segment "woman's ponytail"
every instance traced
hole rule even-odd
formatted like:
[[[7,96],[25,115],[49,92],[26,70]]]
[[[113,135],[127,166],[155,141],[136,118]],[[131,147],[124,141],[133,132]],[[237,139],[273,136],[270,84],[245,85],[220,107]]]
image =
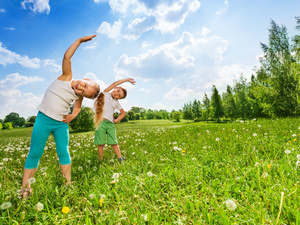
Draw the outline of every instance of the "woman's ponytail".
[[[104,100],[105,102],[104,98],[104,94],[101,92],[96,98],[95,102],[94,103],[95,114],[94,117],[94,122],[96,129],[98,128],[102,119],[103,112]]]

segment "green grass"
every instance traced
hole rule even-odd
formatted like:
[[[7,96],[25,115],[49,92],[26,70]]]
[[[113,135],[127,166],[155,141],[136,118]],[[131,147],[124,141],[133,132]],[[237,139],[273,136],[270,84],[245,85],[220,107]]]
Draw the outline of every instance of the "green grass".
[[[0,160],[1,164],[0,183],[0,203],[9,202],[13,205],[9,208],[1,211],[0,224],[173,224],[300,224],[299,184],[300,168],[297,164],[300,159],[300,126],[299,119],[275,119],[223,124],[174,122],[165,120],[147,121],[136,121],[117,125],[117,133],[121,152],[127,160],[125,165],[119,165],[110,146],[105,147],[104,162],[99,165],[96,147],[93,143],[94,132],[70,133],[70,151],[72,159],[72,179],[74,183],[72,188],[66,188],[60,170],[56,154],[54,141],[52,137],[47,141],[47,148],[41,160],[36,176],[37,181],[32,185],[34,193],[29,200],[22,201],[17,198],[17,191],[21,185],[23,169],[30,142],[30,129],[20,129],[0,132]],[[233,210],[229,210],[224,203],[230,199],[238,206]],[[116,172],[121,174],[115,184],[111,183]],[[35,205],[40,202],[44,207],[42,211],[37,211]],[[64,206],[71,208],[67,214],[61,213]],[[105,199],[100,207],[99,199]]]

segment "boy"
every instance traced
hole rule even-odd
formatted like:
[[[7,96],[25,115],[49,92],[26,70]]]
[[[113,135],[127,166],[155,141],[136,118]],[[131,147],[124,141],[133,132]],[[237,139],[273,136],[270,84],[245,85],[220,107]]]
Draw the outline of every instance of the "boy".
[[[129,82],[135,84],[134,79],[130,78],[120,80],[116,81],[104,90],[101,94],[104,101],[103,114],[103,119],[100,124],[97,130],[96,128],[95,135],[94,144],[98,145],[98,155],[101,162],[103,159],[103,151],[105,143],[106,137],[107,135],[107,144],[112,146],[113,149],[118,158],[120,163],[123,163],[124,161],[121,155],[117,140],[116,135],[115,123],[117,123],[122,120],[125,116],[125,112],[120,104],[118,100],[126,97],[127,93],[126,89],[117,86],[125,82]],[[113,115],[116,108],[121,113],[119,117],[115,120]],[[108,92],[114,90],[110,93]]]

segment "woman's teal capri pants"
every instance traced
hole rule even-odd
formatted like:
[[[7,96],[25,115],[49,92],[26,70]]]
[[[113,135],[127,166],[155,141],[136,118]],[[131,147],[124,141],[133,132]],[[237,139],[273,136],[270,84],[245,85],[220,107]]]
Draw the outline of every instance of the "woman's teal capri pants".
[[[60,165],[67,165],[71,163],[71,160],[68,147],[69,141],[69,129],[68,124],[61,121],[55,120],[47,116],[41,112],[38,113],[32,132],[30,150],[28,156],[25,163],[25,169],[33,169],[38,167],[39,161],[44,152],[45,145],[50,134],[52,133],[55,140],[56,145],[56,149]]]

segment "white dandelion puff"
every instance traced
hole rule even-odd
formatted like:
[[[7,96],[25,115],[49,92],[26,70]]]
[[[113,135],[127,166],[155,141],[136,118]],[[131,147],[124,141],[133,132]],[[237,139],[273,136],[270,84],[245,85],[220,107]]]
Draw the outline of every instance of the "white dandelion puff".
[[[216,137],[216,141],[219,141],[221,139],[217,138]]]
[[[90,199],[94,199],[95,198],[95,194],[90,194],[89,197]]]
[[[112,177],[112,179],[118,179],[120,175],[118,174],[120,173],[114,173]]]
[[[257,133],[254,133],[253,136],[257,136]]]
[[[115,179],[109,183],[114,184],[120,181],[117,179]]]
[[[227,200],[225,203],[227,208],[232,211],[233,209],[234,211],[237,207],[236,203],[232,200]]]
[[[263,178],[267,178],[268,177],[268,173],[264,172],[262,175]]]
[[[1,209],[4,210],[9,208],[13,205],[9,202],[5,202],[1,205]]]
[[[35,183],[36,181],[37,180],[33,177],[32,177],[28,179],[28,183],[31,184]]]
[[[42,211],[44,207],[45,206],[41,203],[39,201],[36,205],[36,210],[38,211]]]
[[[285,150],[286,155],[287,154],[290,154],[292,152],[289,150]]]
[[[147,176],[151,177],[155,175],[151,172],[149,172],[148,171]]]

